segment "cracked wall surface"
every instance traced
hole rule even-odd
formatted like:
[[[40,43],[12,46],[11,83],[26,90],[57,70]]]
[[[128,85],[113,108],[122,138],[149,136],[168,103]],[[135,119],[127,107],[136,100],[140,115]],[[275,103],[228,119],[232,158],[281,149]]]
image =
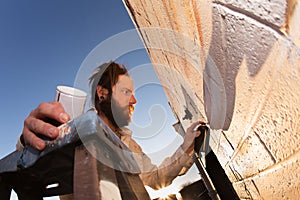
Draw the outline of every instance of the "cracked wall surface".
[[[207,1],[193,0],[122,0],[137,28],[149,54],[152,63],[164,88],[173,111],[185,128],[193,121],[200,119],[208,121],[212,129],[210,144],[213,150],[241,199],[297,199],[300,195],[300,134],[300,27],[299,23],[300,15],[300,5],[297,0],[272,0],[264,1],[230,0]]]

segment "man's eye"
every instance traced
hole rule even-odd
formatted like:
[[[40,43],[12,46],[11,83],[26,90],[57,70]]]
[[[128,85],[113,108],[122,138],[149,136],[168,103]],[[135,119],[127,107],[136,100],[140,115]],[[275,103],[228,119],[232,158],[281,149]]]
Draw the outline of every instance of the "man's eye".
[[[124,89],[123,91],[122,89],[123,94],[127,95],[131,95],[132,93],[132,91],[128,89]]]

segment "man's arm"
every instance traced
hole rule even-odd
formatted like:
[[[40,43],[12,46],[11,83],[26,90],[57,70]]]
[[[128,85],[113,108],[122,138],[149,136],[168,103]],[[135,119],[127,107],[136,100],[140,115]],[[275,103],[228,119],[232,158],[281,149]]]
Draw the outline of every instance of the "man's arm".
[[[140,167],[141,167],[142,173],[140,176],[144,184],[149,186],[155,189],[159,189],[167,186],[172,183],[172,182],[176,177],[185,173],[191,167],[194,162],[192,156],[193,151],[194,147],[194,139],[200,135],[200,131],[196,131],[195,128],[203,122],[194,122],[187,130],[182,144],[175,152],[172,156],[165,158],[161,164],[158,167],[152,164],[150,158],[146,154],[142,153],[137,159]]]

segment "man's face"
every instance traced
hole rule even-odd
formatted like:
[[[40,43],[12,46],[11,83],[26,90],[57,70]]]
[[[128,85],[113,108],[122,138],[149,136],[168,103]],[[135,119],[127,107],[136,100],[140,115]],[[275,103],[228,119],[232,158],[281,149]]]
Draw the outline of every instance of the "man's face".
[[[125,75],[120,75],[118,81],[114,87],[113,85],[112,92],[112,96],[111,107],[113,116],[115,121],[119,127],[122,127],[128,125],[131,121],[132,116],[134,109],[134,105],[136,102],[136,100],[133,93],[134,89],[133,83],[130,77]]]

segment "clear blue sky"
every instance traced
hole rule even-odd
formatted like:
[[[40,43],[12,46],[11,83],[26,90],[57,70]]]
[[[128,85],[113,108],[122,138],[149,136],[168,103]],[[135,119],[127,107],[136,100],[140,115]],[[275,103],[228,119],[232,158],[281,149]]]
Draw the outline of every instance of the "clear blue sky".
[[[23,128],[23,121],[38,104],[45,101],[53,101],[55,94],[55,87],[59,84],[74,85],[76,75],[84,60],[94,48],[102,42],[115,35],[135,28],[121,0],[91,0],[87,1],[81,0],[50,0],[46,1],[34,0],[21,1],[11,0],[1,0],[0,5],[0,63],[1,67],[0,80],[1,89],[0,120],[0,158],[14,151],[16,142]],[[140,126],[147,126],[158,116],[157,112],[162,112],[161,105],[166,110],[168,125],[175,122],[161,88],[156,84],[152,84],[139,88],[136,92],[138,102],[136,108],[133,122]],[[176,149],[164,148],[171,144],[179,144],[180,140],[169,126],[166,130],[154,136],[150,135],[149,140],[137,135],[137,141],[143,146],[146,153],[156,153],[161,150],[167,154]],[[127,53],[117,60],[129,67],[139,66],[150,62],[148,56],[144,50]],[[160,162],[164,155],[159,153],[160,157],[156,154],[156,162]],[[155,75],[153,71],[148,70],[144,76]],[[159,142],[152,141],[153,138],[157,138]],[[144,75],[138,75],[139,79]]]

